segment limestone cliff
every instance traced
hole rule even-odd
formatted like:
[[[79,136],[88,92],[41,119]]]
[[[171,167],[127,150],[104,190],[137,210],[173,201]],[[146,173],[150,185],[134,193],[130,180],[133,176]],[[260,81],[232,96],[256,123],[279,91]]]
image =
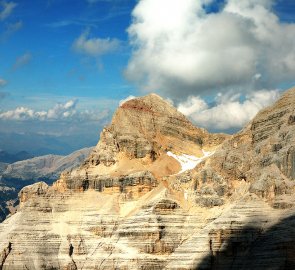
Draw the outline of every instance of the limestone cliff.
[[[266,200],[269,204],[276,208],[288,208],[293,206],[295,202],[294,192],[295,190],[295,145],[295,89],[293,88],[282,95],[282,97],[273,105],[259,112],[255,118],[240,132],[225,142],[216,152],[214,156],[201,169],[199,166],[195,176],[195,191],[201,195],[205,188],[210,194],[209,190],[213,188],[212,193],[216,194],[222,188],[216,184],[220,182],[225,189],[222,192],[227,196],[231,196],[233,191],[242,190],[247,186],[247,191],[255,194],[259,197]]]
[[[117,110],[110,125],[102,132],[100,141],[88,158],[80,167],[64,173],[52,188],[41,182],[25,188],[20,193],[21,210],[0,224],[0,269],[143,269],[147,270],[166,269],[295,269],[294,168],[294,137],[295,89],[291,89],[275,104],[259,113],[240,133],[229,137],[221,134],[210,134],[206,131],[195,127],[181,114],[168,103],[156,95],[151,95],[126,102]]]

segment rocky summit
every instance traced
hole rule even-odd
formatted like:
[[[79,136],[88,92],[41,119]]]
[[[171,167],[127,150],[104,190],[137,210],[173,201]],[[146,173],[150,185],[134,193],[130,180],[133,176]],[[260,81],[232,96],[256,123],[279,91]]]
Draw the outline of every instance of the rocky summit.
[[[50,187],[43,181],[24,188],[19,193],[20,209],[0,225],[0,269],[120,269],[124,270],[133,269],[151,270],[166,269],[295,269],[295,184],[295,88],[284,93],[279,101],[262,111],[240,132],[232,136],[221,134],[210,134],[206,130],[196,127],[170,104],[155,94],[127,101],[118,108],[110,125],[103,130],[98,144],[80,167],[67,171]]]

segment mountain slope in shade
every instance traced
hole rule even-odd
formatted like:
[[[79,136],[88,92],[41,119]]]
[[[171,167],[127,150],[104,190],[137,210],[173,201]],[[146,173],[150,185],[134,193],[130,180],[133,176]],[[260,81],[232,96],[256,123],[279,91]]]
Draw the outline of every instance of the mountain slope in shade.
[[[48,134],[41,134],[33,130],[30,132],[23,133],[11,132],[12,127],[5,131],[0,128],[0,149],[9,153],[16,153],[20,151],[20,149],[24,150],[28,152],[34,156],[41,156],[50,154],[59,155],[68,155],[77,150],[93,146],[97,141],[97,135],[102,129],[102,127],[98,126],[88,131],[83,134],[59,135],[50,135],[51,130],[49,126],[45,126],[46,130]],[[61,130],[61,131],[68,132],[65,130]]]
[[[82,163],[92,150],[92,148],[84,148],[73,153],[67,156],[48,155],[25,160],[10,164],[0,163],[0,168],[0,222],[10,213],[15,211],[15,207],[17,204],[17,193],[25,186],[42,180],[51,185],[59,176],[62,171],[75,167]]]
[[[100,141],[83,164],[62,174],[52,187],[42,182],[23,188],[19,194],[20,210],[0,225],[0,249],[2,253],[0,262],[4,269],[144,269],[148,270],[167,269],[295,269],[295,229],[294,183],[295,93],[295,88],[288,91],[272,106],[262,111],[239,133],[229,137],[221,134],[209,134],[206,130],[195,127],[169,104],[156,95],[151,95],[126,102],[117,110],[110,125],[103,130]]]
[[[21,151],[16,153],[17,154],[11,154],[5,151],[0,150],[0,162],[5,163],[11,163],[19,161],[28,159],[33,158],[33,155],[32,155],[25,151]]]

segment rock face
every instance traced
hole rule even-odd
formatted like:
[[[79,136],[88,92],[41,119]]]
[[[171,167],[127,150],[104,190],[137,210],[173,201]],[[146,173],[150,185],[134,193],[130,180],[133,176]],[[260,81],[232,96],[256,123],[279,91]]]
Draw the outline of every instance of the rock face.
[[[291,89],[274,105],[262,111],[239,133],[230,137],[220,134],[210,134],[206,131],[195,127],[169,104],[155,94],[125,102],[116,112],[111,124],[102,132],[100,141],[88,158],[80,167],[63,173],[58,181],[51,187],[44,183],[37,183],[22,190],[19,194],[21,205],[20,210],[0,224],[0,269],[143,269],[147,270],[164,269],[295,269],[294,166],[294,137],[295,89]]]
[[[294,205],[295,177],[294,178],[295,162],[294,156],[295,136],[295,125],[292,121],[295,113],[295,99],[294,88],[285,93],[274,105],[263,110],[255,117],[251,123],[240,132],[225,142],[210,161],[201,169],[197,172],[195,185],[200,187],[196,190],[200,193],[204,189],[204,185],[208,188],[214,186],[216,192],[216,183],[219,182],[225,187],[229,187],[224,191],[229,197],[233,190],[245,185],[249,185],[249,191],[264,199],[275,208],[287,208]]]
[[[199,156],[204,156],[202,149],[211,150],[215,149],[227,136],[222,134],[209,134],[206,130],[195,127],[178,111],[160,97],[154,94],[144,97],[131,100],[121,105],[116,112],[110,125],[103,130],[99,142],[81,168],[63,174],[61,178],[55,186],[64,189],[69,189],[84,190],[90,188],[100,191],[125,193],[127,197],[133,197],[129,191],[134,187],[148,191],[155,187],[157,180],[175,173],[179,172],[179,163],[168,155],[167,152],[171,151],[178,154],[187,154]],[[150,172],[146,179],[147,172]],[[151,186],[148,189],[146,185]]]
[[[0,223],[10,213],[14,213],[18,202],[17,197],[18,192],[25,186],[42,180],[50,184],[51,184],[59,177],[60,173],[67,169],[71,169],[79,165],[84,161],[93,148],[84,148],[73,153],[67,156],[48,155],[29,159],[10,164],[2,163],[0,165]]]

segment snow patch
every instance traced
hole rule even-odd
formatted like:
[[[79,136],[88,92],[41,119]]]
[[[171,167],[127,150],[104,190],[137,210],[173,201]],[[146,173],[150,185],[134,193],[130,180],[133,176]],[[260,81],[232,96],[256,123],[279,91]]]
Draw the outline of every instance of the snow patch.
[[[179,171],[178,174],[180,174],[188,170],[194,169],[194,168],[206,158],[213,154],[213,152],[207,152],[203,150],[202,149],[203,155],[204,156],[199,158],[191,155],[184,154],[180,155],[177,155],[169,151],[167,153],[168,156],[172,157],[180,163],[181,167],[180,173]]]

